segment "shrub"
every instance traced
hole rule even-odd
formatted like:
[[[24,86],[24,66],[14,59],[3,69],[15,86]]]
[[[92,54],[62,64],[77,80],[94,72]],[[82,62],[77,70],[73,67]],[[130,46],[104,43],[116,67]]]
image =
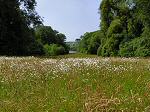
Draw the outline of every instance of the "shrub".
[[[150,56],[150,44],[147,42],[150,42],[150,39],[146,37],[140,37],[135,39],[134,39],[130,42],[126,43],[122,46],[120,47],[120,51],[119,52],[120,56],[125,57],[137,56],[138,57],[145,57]]]
[[[56,44],[52,44],[50,45],[46,44],[45,46],[44,44],[44,50],[46,55],[49,56],[54,56],[58,55],[65,54],[65,52],[66,52],[64,47],[62,46],[60,46]]]
[[[120,46],[120,48],[119,55],[123,57],[131,57],[135,55],[134,52],[136,48],[135,47],[133,44],[133,42],[128,42],[130,43],[126,42],[125,44]]]
[[[43,55],[44,53],[43,46],[40,42],[36,41],[32,43],[29,47],[29,55]]]

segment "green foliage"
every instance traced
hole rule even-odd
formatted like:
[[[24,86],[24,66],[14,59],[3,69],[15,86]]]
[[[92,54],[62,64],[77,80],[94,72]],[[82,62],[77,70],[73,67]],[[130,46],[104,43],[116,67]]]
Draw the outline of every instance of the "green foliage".
[[[69,42],[65,43],[68,45],[70,51],[77,51],[79,43],[80,42]]]
[[[53,30],[50,26],[46,26],[40,25],[41,26],[37,26],[35,29],[35,34],[36,40],[40,43],[44,45],[44,50],[46,55],[56,55],[65,54],[69,52],[69,48],[68,47],[65,43],[66,36],[64,34],[57,32],[59,31]]]
[[[102,1],[101,5],[99,9],[100,9],[101,17],[101,30],[105,33],[106,33],[108,28],[110,24],[112,19],[112,15],[110,11],[111,11],[111,9],[110,5],[111,5],[109,0],[102,0]]]
[[[150,26],[150,4],[149,6],[150,2],[149,0],[134,0],[137,6],[137,15],[138,19],[139,19],[144,23],[142,24]]]
[[[109,29],[108,27],[107,35],[107,39],[105,43],[102,48],[101,53],[102,56],[115,56],[117,55],[117,51],[119,48],[120,41],[122,38],[122,34],[120,34],[122,31],[123,30],[122,25],[120,19],[116,19],[112,21],[112,24],[111,22]],[[99,55],[101,54],[99,53],[98,53]]]
[[[43,19],[42,21],[42,19],[38,14],[35,9],[36,4],[36,0],[15,0],[17,1],[17,5],[18,3],[21,7],[21,13],[24,14],[22,15],[26,17],[24,18],[26,22],[26,23],[30,28],[30,25],[36,26],[40,24],[42,24]]]
[[[137,38],[139,39],[135,39],[130,42],[125,44],[124,46],[120,48],[120,54],[119,52],[120,56],[127,57],[136,56],[145,57],[150,55],[150,49],[145,46],[140,45],[142,44],[143,41],[144,43],[143,39]]]
[[[135,39],[134,39],[131,41],[126,43],[122,46],[120,48],[120,55],[123,56],[128,56],[126,57],[133,56],[138,56],[143,57],[150,56],[150,40],[149,35],[150,37],[150,32],[149,28],[146,28],[141,36],[142,37],[139,37]]]
[[[62,49],[65,48],[65,53],[68,53],[68,49],[64,41],[65,41],[66,37],[64,34],[57,32],[59,31],[54,30],[49,26],[44,26],[40,24],[42,24],[42,20],[35,10],[36,2],[35,0],[0,0],[0,55],[43,55],[44,53],[43,45],[48,44],[48,45],[53,44],[58,44],[59,46],[63,46],[63,48],[58,48],[62,51],[64,50]]]
[[[84,37],[81,41],[80,46],[81,52],[85,53],[94,54],[96,54],[95,53],[97,49],[97,55],[100,56],[122,56],[129,57],[134,56],[139,57],[145,57],[150,56],[150,15],[150,4],[149,6],[150,2],[149,0],[102,0],[99,10],[99,11],[101,15],[101,21],[100,26],[101,28],[99,32],[101,32],[98,36],[100,40],[94,40],[92,33],[90,34],[82,36]],[[103,36],[100,35],[103,34]]]
[[[108,27],[107,36],[108,38],[112,36],[112,34],[114,34],[121,33],[123,29],[122,26],[121,20],[120,19],[116,19],[112,21],[109,28]]]
[[[81,42],[80,40],[78,51],[82,53],[87,53],[88,47],[89,46],[87,46],[90,40],[91,34],[93,33],[85,33],[84,36],[81,36]]]
[[[103,34],[99,31],[94,31],[96,32],[85,33],[84,36],[81,36],[81,41],[79,43],[79,47],[78,48],[79,52],[83,53],[92,54],[97,54],[97,50],[101,44],[102,38],[103,38]]]
[[[33,50],[29,48],[32,47],[39,46],[34,44],[36,44],[36,41],[33,35],[33,30],[31,27],[32,24],[34,26],[41,23],[41,20],[35,10],[35,0],[32,1],[28,0],[0,0],[0,55],[31,55],[32,51]],[[20,8],[22,7],[20,5],[24,6],[24,8]],[[30,46],[33,45],[35,46]]]
[[[101,44],[101,42],[102,34],[101,36],[99,31],[98,31],[94,33],[91,38],[90,43],[88,47],[88,53],[91,54],[97,54],[97,50]]]
[[[43,43],[42,45],[40,42],[36,41],[34,42],[28,47],[29,53],[28,55],[43,55],[44,53]]]
[[[41,26],[37,26],[35,29],[35,34],[36,40],[37,40],[43,44],[43,45],[48,44],[48,45],[53,44],[58,44],[64,46],[65,46],[65,44],[66,36],[64,34],[57,32],[59,31],[53,30],[50,26],[46,26],[40,25]]]
[[[53,56],[65,54],[65,52],[66,52],[64,47],[62,46],[60,46],[56,44],[52,44],[50,45],[46,44],[45,46],[44,44],[44,49],[46,56]]]
[[[49,26],[39,26],[35,28],[35,31],[36,39],[44,45],[47,44],[51,45],[50,44],[56,43],[56,32]]]

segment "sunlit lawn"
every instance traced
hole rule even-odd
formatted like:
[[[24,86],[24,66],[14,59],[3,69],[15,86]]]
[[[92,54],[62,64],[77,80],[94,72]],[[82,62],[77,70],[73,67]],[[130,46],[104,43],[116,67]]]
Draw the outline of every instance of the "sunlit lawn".
[[[67,55],[53,58],[19,57],[0,57],[0,112],[141,112],[149,109],[150,103],[150,59],[130,58],[101,58],[96,56],[74,55]]]

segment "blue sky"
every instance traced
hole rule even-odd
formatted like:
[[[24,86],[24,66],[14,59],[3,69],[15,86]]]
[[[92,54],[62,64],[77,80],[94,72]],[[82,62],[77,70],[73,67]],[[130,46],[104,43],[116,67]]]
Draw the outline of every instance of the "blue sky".
[[[77,38],[78,38],[86,32],[89,32],[94,31],[99,29],[99,21],[100,15],[98,14],[98,10],[100,2],[100,0],[37,0],[37,7],[36,9],[40,16],[43,17],[44,21],[44,25],[46,25],[50,26],[54,29],[59,31],[60,32],[65,34],[67,38],[67,41],[73,41]]]

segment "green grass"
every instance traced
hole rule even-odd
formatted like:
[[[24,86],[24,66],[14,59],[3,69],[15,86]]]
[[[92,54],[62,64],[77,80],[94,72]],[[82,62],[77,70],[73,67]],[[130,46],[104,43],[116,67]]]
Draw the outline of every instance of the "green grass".
[[[81,53],[76,53],[74,54],[69,54],[56,56],[50,56],[38,57],[41,58],[46,58],[59,59],[73,58],[95,58],[99,56],[90,54],[89,55]]]
[[[0,59],[0,112],[141,112],[149,109],[150,103],[150,59],[143,59],[133,58],[129,59],[113,58],[99,58],[95,56],[68,55],[66,56],[61,56],[54,59],[44,58],[36,58],[32,57],[20,58],[5,58]]]

